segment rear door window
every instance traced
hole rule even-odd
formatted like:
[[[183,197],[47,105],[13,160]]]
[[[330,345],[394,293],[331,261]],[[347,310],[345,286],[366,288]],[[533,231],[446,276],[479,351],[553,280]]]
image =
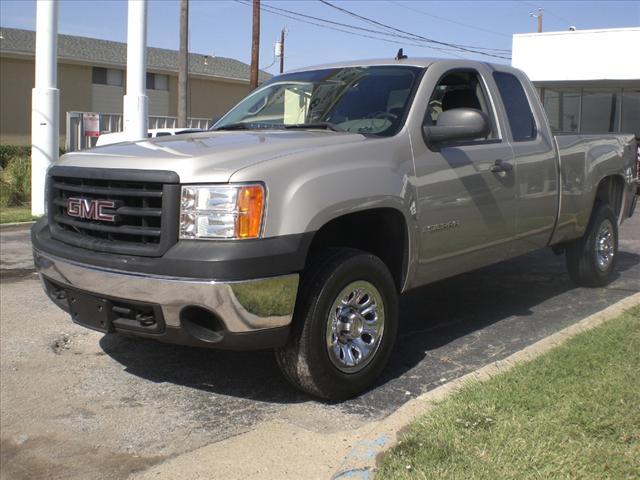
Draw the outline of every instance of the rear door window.
[[[503,102],[507,115],[514,141],[526,141],[535,139],[537,131],[534,117],[526,95],[520,82],[514,75],[503,72],[494,72],[493,76]]]

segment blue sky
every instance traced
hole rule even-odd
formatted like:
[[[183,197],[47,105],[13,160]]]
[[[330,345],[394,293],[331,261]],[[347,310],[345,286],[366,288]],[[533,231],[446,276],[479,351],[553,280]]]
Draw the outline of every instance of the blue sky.
[[[640,1],[557,1],[551,2],[471,1],[363,0],[344,1],[332,0],[334,4],[393,27],[441,41],[497,49],[511,49],[511,34],[535,31],[537,21],[528,14],[539,7],[544,9],[544,31],[565,30],[572,24],[579,29],[632,27],[640,25]],[[286,44],[286,69],[347,59],[393,56],[399,47],[404,45],[405,53],[411,56],[452,56],[442,52],[410,45],[404,40],[394,43],[351,35],[299,22],[262,11],[260,67],[264,68],[273,62],[273,44],[279,38],[280,30],[286,26],[289,31]],[[233,0],[190,0],[190,52],[230,57],[249,63],[251,39],[251,8]],[[58,32],[118,41],[126,41],[127,2],[119,0],[99,1],[61,0]],[[149,0],[148,44],[155,47],[178,49],[179,0]],[[265,5],[371,29],[381,29],[337,10],[315,0],[261,0]],[[0,26],[5,27],[35,29],[35,0],[1,0],[0,5]],[[462,54],[467,58],[488,58],[470,54]],[[276,73],[278,65],[274,64],[268,71]]]

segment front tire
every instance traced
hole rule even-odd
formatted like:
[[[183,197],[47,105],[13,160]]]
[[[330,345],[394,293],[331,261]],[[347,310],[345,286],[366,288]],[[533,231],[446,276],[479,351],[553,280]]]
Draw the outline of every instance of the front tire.
[[[567,247],[566,254],[567,269],[572,280],[580,286],[593,287],[601,287],[607,285],[611,280],[617,258],[618,246],[618,228],[615,214],[607,204],[601,204],[595,208],[584,236],[576,240]]]
[[[397,332],[398,320],[397,294],[394,281],[386,265],[376,256],[355,249],[328,249],[312,261],[303,276],[291,335],[288,342],[283,348],[276,350],[276,359],[286,378],[296,387],[312,395],[331,400],[340,400],[353,397],[371,386],[389,360]]]

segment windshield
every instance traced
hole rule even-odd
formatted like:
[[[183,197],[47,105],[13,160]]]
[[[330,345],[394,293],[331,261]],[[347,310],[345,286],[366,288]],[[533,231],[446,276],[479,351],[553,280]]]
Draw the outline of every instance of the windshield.
[[[401,128],[410,99],[422,69],[408,66],[376,66],[372,67],[345,67],[285,74],[273,78],[243,100],[214,125],[211,129],[249,129],[305,127],[312,128],[327,128],[355,133],[378,135],[393,135]]]

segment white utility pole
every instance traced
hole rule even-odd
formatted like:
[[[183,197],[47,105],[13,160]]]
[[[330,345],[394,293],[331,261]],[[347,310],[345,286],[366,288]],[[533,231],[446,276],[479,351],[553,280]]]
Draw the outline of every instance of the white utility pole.
[[[124,132],[128,140],[139,140],[147,137],[148,121],[148,98],[146,94],[146,40],[147,18],[147,0],[128,0],[128,20],[126,93],[123,100]]]
[[[43,215],[45,202],[44,194],[46,173],[49,166],[59,157],[59,91],[57,87],[57,44],[58,4],[57,0],[38,0],[36,8],[36,48],[35,71],[35,86],[32,90],[32,116],[31,141],[32,145],[31,156],[32,165],[31,182],[31,207],[32,215]]]

